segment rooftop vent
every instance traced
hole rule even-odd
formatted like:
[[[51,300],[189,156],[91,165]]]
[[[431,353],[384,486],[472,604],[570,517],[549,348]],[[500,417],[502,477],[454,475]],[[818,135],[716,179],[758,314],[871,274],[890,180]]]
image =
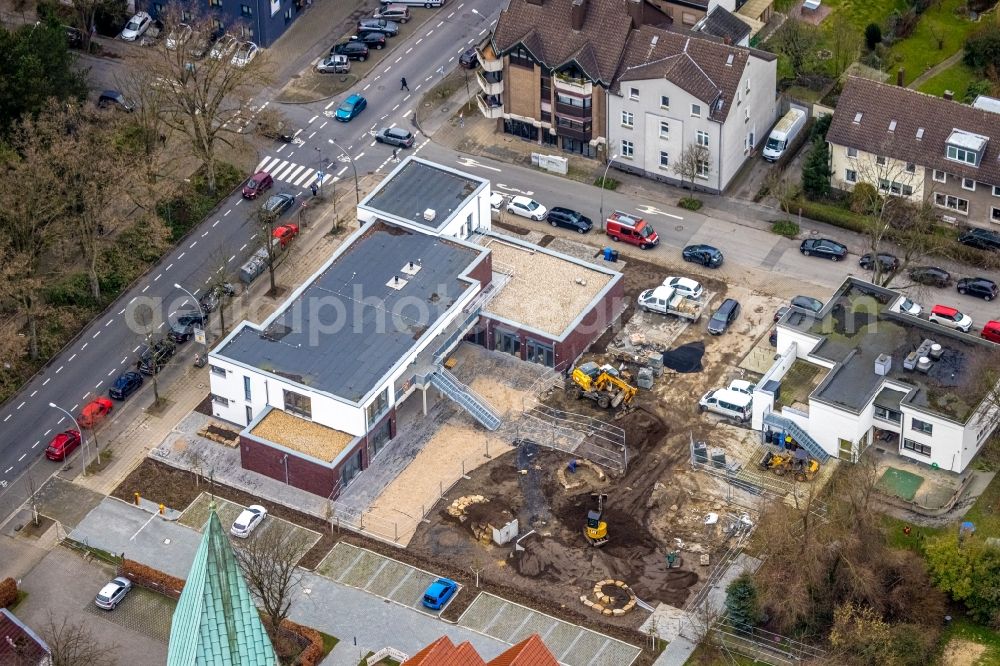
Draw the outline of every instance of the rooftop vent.
[[[943,348],[941,344],[937,343],[933,343],[930,347],[929,356],[934,361],[940,360],[943,354]]]
[[[430,222],[434,220],[436,216],[436,210],[429,208],[423,212],[423,220]]]
[[[857,112],[854,117],[853,123],[856,124],[860,124],[861,121],[863,116],[863,112]]]
[[[402,289],[406,285],[408,281],[404,279],[402,279],[398,276],[394,276],[385,284],[389,287],[398,291]]]
[[[896,128],[897,124],[897,120],[892,120],[889,124],[888,131],[890,132],[894,132]]]
[[[925,356],[919,358],[917,363],[916,368],[919,372],[928,373],[932,365],[931,359]]]
[[[924,135],[924,131],[925,131],[923,127],[919,127],[916,132],[916,138],[918,141],[922,139]]]
[[[881,376],[887,376],[891,368],[892,359],[890,355],[882,353],[877,356],[874,364],[875,374]]]
[[[656,46],[658,42],[658,35],[653,35],[651,39],[651,44],[652,46]]]
[[[401,272],[412,277],[418,273],[422,268],[420,264],[410,261],[405,265],[401,268]]]

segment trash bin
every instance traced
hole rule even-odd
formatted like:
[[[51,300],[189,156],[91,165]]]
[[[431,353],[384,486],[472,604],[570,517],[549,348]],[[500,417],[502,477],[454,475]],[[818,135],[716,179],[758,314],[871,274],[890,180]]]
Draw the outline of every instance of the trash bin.
[[[618,250],[608,247],[603,249],[604,255],[604,260],[610,262],[617,262],[619,254]]]

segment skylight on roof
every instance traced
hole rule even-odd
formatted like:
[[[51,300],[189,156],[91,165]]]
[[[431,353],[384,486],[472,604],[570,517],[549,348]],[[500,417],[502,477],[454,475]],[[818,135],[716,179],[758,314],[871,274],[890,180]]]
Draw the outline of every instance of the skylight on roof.
[[[918,140],[922,140],[925,131],[923,127],[919,127],[916,132],[916,139]]]
[[[965,149],[980,152],[984,149],[988,141],[988,137],[958,129],[953,129],[947,140],[947,143]]]
[[[894,132],[896,128],[897,124],[897,120],[892,120],[889,124],[888,128],[889,132]]]
[[[863,116],[863,112],[857,112],[855,115],[853,122],[854,124],[858,124],[860,123]]]

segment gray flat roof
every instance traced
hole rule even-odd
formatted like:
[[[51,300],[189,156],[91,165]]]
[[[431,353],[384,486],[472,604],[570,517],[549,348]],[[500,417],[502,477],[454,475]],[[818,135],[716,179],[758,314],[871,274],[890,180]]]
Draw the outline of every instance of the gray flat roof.
[[[432,230],[440,230],[450,219],[479,189],[488,185],[486,180],[416,158],[410,157],[397,167],[360,205],[373,211],[404,220]],[[429,209],[435,211],[434,219],[430,221],[424,219],[424,212]]]
[[[415,347],[421,338],[467,291],[476,288],[473,280],[464,276],[486,251],[454,241],[431,236],[377,221],[352,241],[261,327],[245,323],[215,354],[355,403],[377,387],[387,373]],[[404,270],[410,261],[421,268],[412,277]],[[406,282],[398,289],[386,285],[397,278]]]

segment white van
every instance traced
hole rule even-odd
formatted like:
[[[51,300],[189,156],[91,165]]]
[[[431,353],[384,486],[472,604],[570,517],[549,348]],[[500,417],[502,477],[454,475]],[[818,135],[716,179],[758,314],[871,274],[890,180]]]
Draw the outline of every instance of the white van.
[[[743,422],[749,420],[752,414],[752,397],[746,394],[728,389],[715,389],[705,394],[699,401],[699,407],[702,412],[709,411]]]
[[[789,144],[792,143],[804,126],[806,121],[806,113],[800,109],[792,108],[785,116],[780,119],[771,132],[766,142],[762,152],[764,159],[773,162],[778,160],[784,153]]]
[[[755,384],[746,380],[738,379],[733,379],[728,386],[728,390],[752,396],[755,389]]]

